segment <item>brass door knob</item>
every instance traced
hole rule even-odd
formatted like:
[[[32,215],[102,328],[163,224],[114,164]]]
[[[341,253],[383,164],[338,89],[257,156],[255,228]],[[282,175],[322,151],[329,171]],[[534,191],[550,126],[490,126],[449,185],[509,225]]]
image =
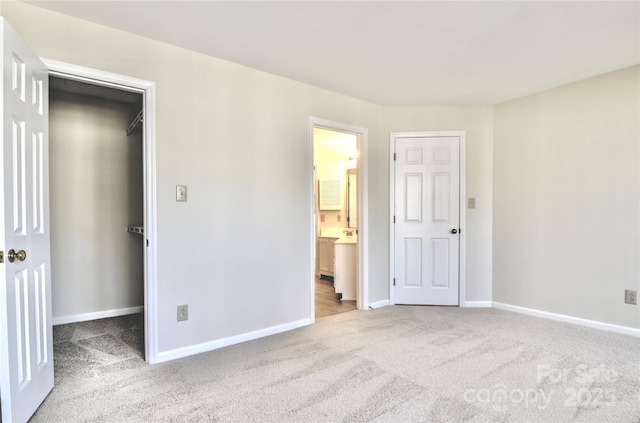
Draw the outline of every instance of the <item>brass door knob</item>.
[[[26,253],[24,250],[20,250],[16,253],[14,249],[12,249],[8,251],[7,257],[9,261],[9,262],[13,263],[14,262],[16,258],[20,261],[24,261],[26,258]]]

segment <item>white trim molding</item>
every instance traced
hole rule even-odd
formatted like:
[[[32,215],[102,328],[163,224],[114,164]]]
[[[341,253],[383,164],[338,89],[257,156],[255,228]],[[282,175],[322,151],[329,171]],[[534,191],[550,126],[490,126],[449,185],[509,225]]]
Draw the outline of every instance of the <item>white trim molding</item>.
[[[369,309],[376,309],[388,306],[390,305],[390,301],[387,299],[385,300],[383,300],[375,302],[369,303]]]
[[[312,245],[310,261],[311,265],[311,295],[310,318],[315,322],[315,255],[316,233],[314,213],[315,209],[314,182],[313,170],[314,162],[314,128],[320,128],[338,132],[348,133],[356,136],[358,153],[357,166],[358,190],[357,188],[358,208],[358,286],[357,305],[359,309],[365,310],[369,308],[369,290],[368,241],[369,237],[368,222],[368,129],[347,124],[314,117],[310,117],[310,154],[309,161],[310,165],[309,186],[310,191],[309,208],[311,240]]]
[[[615,333],[637,337],[640,337],[640,329],[624,326],[617,325],[566,315],[528,308],[497,302],[491,302],[494,308],[526,315],[548,319],[583,326]]]
[[[464,303],[462,303],[462,306],[468,308],[491,308],[492,306],[492,302],[490,301],[464,301]]]
[[[85,313],[73,315],[59,316],[52,318],[52,323],[54,326],[58,325],[81,322],[99,319],[115,317],[143,312],[145,308],[142,306],[137,306],[125,308],[108,310],[96,312]]]
[[[312,319],[304,319],[281,325],[271,327],[242,334],[212,341],[158,353],[158,362],[164,362],[198,354],[237,344],[288,331],[312,324]]]
[[[51,74],[66,79],[139,93],[143,95],[143,134],[144,212],[144,229],[147,246],[145,250],[144,279],[145,345],[145,359],[150,364],[157,363],[158,345],[157,247],[156,239],[157,229],[156,174],[156,87],[154,82],[47,59],[42,59]]]

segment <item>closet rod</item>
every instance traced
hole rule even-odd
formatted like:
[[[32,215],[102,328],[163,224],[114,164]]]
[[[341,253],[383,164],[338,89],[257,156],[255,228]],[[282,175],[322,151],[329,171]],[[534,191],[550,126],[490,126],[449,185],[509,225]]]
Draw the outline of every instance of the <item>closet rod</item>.
[[[134,130],[138,123],[142,122],[143,120],[143,110],[141,110],[136,117],[129,126],[127,130],[127,136]]]

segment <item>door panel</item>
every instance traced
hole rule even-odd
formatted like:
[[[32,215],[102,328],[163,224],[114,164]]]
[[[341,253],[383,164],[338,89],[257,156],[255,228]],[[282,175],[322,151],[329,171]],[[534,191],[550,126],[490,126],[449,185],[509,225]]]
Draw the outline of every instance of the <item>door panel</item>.
[[[451,280],[449,272],[450,254],[450,240],[446,238],[442,239],[432,239],[431,252],[432,250],[432,258],[431,263],[432,275],[429,276],[433,287],[449,288]]]
[[[405,222],[422,222],[422,207],[423,201],[422,174],[405,174]]]
[[[0,248],[4,253],[4,263],[0,265],[0,357],[0,395],[2,406],[2,421],[9,422],[27,421],[53,387],[53,360],[49,245],[48,176],[48,71],[44,64],[33,54],[6,22],[1,19],[3,51],[2,98],[3,105],[1,118],[3,143],[0,164],[3,179],[0,211],[3,224],[0,230]],[[16,252],[24,251],[26,255],[9,260],[9,250]]]
[[[433,206],[433,221],[450,221],[450,215],[449,207],[450,203],[450,175],[447,173],[435,173],[432,180],[433,186],[431,191],[432,195],[431,202]]]
[[[397,137],[395,141],[396,160],[395,165],[395,187],[394,214],[397,220],[394,227],[395,259],[394,303],[403,304],[458,305],[459,255],[459,173],[459,155],[460,137]]]
[[[422,242],[423,242],[422,238],[404,238],[404,285],[407,287],[421,287],[423,279],[422,274],[422,266],[423,262],[422,259],[423,253]]]

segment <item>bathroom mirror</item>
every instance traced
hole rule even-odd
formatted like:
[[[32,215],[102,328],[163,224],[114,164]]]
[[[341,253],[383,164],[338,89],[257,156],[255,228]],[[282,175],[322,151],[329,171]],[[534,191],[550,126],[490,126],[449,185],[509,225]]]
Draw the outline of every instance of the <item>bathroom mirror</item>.
[[[357,204],[357,169],[351,169],[347,171],[347,228],[357,228],[358,221]]]

